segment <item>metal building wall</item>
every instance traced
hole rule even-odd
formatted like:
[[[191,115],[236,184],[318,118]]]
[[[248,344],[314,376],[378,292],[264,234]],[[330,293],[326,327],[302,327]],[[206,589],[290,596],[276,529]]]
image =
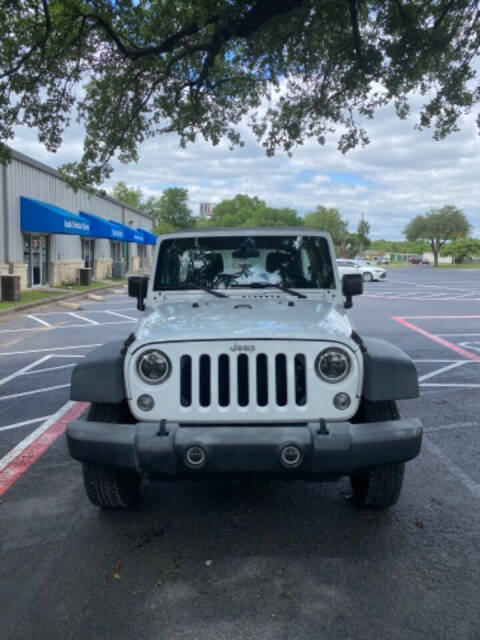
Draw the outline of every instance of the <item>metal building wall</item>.
[[[6,260],[5,253],[8,239],[7,236],[7,231],[8,225],[7,214],[4,199],[4,180],[6,169],[4,166],[0,165],[0,263],[4,263]]]
[[[2,211],[3,230],[6,235],[5,241],[0,243],[0,261],[17,262],[23,261],[23,238],[20,229],[20,196],[28,197],[46,202],[65,209],[75,214],[80,210],[125,224],[132,220],[134,228],[139,227],[152,231],[152,221],[147,215],[143,215],[107,197],[93,195],[81,189],[76,192],[68,187],[66,183],[52,169],[14,151],[11,163],[3,171],[6,176],[6,184],[1,183],[3,197],[0,200],[0,208],[6,206],[6,211]],[[50,242],[50,255],[52,260],[81,259],[81,240],[79,236],[71,235],[52,235]],[[110,258],[110,240],[95,239],[95,257],[100,258]],[[129,243],[129,253],[132,257],[137,255],[136,243]],[[0,176],[2,171],[0,166]]]

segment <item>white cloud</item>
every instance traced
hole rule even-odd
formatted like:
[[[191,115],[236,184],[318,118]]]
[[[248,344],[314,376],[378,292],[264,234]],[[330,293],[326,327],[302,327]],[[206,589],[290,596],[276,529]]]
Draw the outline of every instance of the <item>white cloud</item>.
[[[272,206],[289,206],[303,213],[319,205],[337,207],[348,220],[353,231],[363,211],[371,225],[372,237],[402,238],[402,230],[412,216],[444,204],[455,204],[464,210],[476,231],[480,230],[480,142],[473,114],[461,118],[461,131],[438,143],[432,139],[432,131],[414,131],[415,114],[404,121],[397,119],[392,106],[380,110],[375,119],[366,123],[371,144],[343,155],[336,148],[336,140],[332,139],[323,147],[311,140],[295,150],[291,158],[281,152],[269,159],[247,128],[242,126],[246,146],[231,152],[225,142],[214,148],[201,140],[183,150],[175,136],[160,137],[148,141],[141,147],[139,163],[126,165],[116,163],[114,173],[106,188],[121,180],[144,191],[147,196],[160,195],[163,189],[172,186],[186,187],[189,191],[191,209],[197,214],[201,201],[216,203],[239,193],[258,196]],[[79,158],[82,151],[82,128],[75,123],[67,132],[62,148],[56,155],[48,153],[38,143],[32,130],[18,129],[12,147],[52,166],[56,166]]]

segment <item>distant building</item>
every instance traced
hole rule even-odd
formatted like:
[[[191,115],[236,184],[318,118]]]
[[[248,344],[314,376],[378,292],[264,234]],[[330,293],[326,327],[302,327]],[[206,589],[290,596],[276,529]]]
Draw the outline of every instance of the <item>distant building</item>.
[[[0,275],[19,275],[21,289],[74,284],[78,281],[79,269],[87,268],[92,270],[93,279],[102,280],[112,277],[113,272],[128,270],[135,273],[150,270],[156,237],[152,232],[152,219],[146,212],[135,209],[109,196],[95,195],[81,188],[74,192],[54,169],[11,149],[11,162],[0,167]]]
[[[200,215],[206,217],[211,217],[213,214],[213,207],[212,203],[209,203],[203,202],[201,203],[200,204]]]

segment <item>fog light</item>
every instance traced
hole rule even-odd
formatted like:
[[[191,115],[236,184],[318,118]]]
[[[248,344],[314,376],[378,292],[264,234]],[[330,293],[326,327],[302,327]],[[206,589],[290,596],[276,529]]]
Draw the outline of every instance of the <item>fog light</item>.
[[[298,466],[302,461],[302,454],[299,448],[293,445],[287,445],[282,449],[281,454],[281,461],[283,465],[288,468],[293,468]]]
[[[154,400],[151,395],[146,394],[144,394],[138,397],[137,404],[138,406],[142,411],[147,412],[151,410],[154,406]]]
[[[192,446],[187,449],[185,453],[185,461],[187,465],[191,468],[197,469],[203,467],[206,462],[206,454],[203,448],[199,446]]]
[[[339,410],[345,410],[349,407],[351,403],[351,399],[349,395],[346,393],[341,392],[335,395],[333,401],[335,407]]]

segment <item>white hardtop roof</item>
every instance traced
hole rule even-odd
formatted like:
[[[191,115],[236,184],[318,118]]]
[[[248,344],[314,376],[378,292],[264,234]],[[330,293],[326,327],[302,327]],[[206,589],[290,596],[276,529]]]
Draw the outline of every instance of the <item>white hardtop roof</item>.
[[[300,236],[304,235],[325,237],[330,240],[330,234],[313,228],[300,226],[284,227],[275,226],[271,227],[205,227],[180,230],[160,235],[159,240],[181,237],[214,236],[214,237],[231,236],[269,236],[274,235],[283,236],[287,235],[296,236]]]

